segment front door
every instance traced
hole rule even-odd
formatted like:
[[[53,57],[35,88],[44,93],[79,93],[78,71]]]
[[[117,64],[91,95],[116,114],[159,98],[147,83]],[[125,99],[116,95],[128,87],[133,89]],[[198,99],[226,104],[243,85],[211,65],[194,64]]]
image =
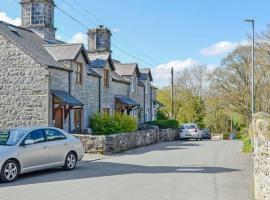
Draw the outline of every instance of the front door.
[[[63,129],[63,108],[58,108],[55,112],[55,122],[54,126],[57,128]]]

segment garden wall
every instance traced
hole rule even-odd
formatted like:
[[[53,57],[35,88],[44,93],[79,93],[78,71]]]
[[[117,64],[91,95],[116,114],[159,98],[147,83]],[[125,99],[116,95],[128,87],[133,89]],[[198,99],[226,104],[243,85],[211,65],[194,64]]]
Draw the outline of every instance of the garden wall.
[[[258,200],[269,200],[270,198],[270,115],[265,113],[258,113],[253,116],[253,119],[251,127],[252,134],[254,135],[254,140],[253,144],[254,148],[254,175],[255,195],[255,199]]]
[[[176,139],[178,135],[176,130],[168,129],[161,130],[157,129],[151,129],[147,130],[143,130],[134,132],[127,133],[123,133],[115,134],[107,136],[82,135],[73,135],[78,138],[82,141],[86,153],[100,153],[105,154],[116,153],[131,149],[161,142],[165,142],[172,141]]]

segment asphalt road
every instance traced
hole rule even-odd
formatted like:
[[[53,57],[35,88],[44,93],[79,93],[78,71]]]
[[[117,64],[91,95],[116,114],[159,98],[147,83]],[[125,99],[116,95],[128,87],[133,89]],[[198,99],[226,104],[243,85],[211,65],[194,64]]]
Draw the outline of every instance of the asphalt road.
[[[76,170],[68,172],[59,169],[33,173],[21,176],[15,183],[7,184],[0,184],[0,200],[84,200],[88,199],[97,200],[251,200],[252,188],[252,164],[250,156],[240,152],[241,146],[241,142],[237,141],[200,141],[178,142],[162,143],[151,146],[141,148],[107,158],[95,161],[85,161],[81,162]]]

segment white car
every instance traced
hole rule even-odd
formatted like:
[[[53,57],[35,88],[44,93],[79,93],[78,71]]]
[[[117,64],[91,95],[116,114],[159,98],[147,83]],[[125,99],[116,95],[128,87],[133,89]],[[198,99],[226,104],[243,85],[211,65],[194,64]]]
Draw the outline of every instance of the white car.
[[[200,140],[202,139],[200,130],[199,129],[197,124],[193,123],[186,123],[188,124],[184,124],[179,127],[179,136],[180,140],[183,139],[193,139]]]
[[[0,179],[3,182],[13,182],[18,176],[20,174],[51,168],[62,167],[68,170],[71,170],[75,168],[78,161],[82,159],[84,154],[84,149],[81,141],[63,130],[51,127],[33,127],[29,128],[16,128],[5,131],[0,131],[0,170],[1,168]]]

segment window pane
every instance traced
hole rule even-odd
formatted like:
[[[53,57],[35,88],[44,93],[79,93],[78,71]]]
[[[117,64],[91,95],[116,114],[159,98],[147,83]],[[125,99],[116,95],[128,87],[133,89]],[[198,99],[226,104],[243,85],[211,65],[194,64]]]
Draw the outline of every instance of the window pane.
[[[34,141],[34,143],[40,143],[45,141],[45,138],[44,138],[42,130],[38,130],[34,131],[28,134],[25,139],[24,141],[28,140],[30,139]]]
[[[46,134],[47,141],[52,141],[66,139],[66,137],[60,132],[56,130],[50,129],[46,129],[45,132],[45,136]]]

